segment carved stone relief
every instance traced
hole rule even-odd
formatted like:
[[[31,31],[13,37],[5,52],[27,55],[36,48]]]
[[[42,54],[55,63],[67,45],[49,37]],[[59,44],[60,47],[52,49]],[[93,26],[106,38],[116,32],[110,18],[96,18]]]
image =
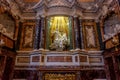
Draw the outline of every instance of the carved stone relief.
[[[104,27],[104,40],[106,40],[112,37],[119,32],[120,32],[120,21],[117,15],[115,14],[113,15],[111,16],[113,17],[109,17],[105,22]]]
[[[0,17],[0,32],[9,37],[13,39],[14,34],[15,24],[14,20],[12,20],[11,16],[10,16],[7,14],[1,14]]]

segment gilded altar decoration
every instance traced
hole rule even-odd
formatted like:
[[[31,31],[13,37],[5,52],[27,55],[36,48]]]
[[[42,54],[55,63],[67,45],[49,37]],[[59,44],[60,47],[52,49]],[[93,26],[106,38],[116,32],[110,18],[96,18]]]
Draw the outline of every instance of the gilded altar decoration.
[[[26,26],[25,29],[24,37],[25,36],[24,38],[24,42],[23,46],[26,47],[32,47],[32,42],[33,38],[32,40],[33,34],[33,27],[31,26]]]
[[[98,35],[97,34],[96,23],[92,22],[87,22],[89,23],[84,22],[83,25],[83,30],[84,40],[85,48],[90,50],[94,50],[99,49]]]
[[[33,43],[34,31],[35,28],[34,21],[32,23],[32,19],[31,21],[27,21],[23,23],[22,28],[22,34],[21,32],[22,36],[21,34],[22,39],[21,37],[21,43],[20,48],[24,50],[31,50],[33,46]]]
[[[56,74],[58,73],[46,73],[44,79],[45,80],[76,80],[76,78],[75,74],[71,73],[61,74],[63,73]]]
[[[87,46],[90,47],[95,47],[95,38],[93,28],[92,26],[86,26],[85,30],[86,29],[87,36],[86,34],[87,40]]]

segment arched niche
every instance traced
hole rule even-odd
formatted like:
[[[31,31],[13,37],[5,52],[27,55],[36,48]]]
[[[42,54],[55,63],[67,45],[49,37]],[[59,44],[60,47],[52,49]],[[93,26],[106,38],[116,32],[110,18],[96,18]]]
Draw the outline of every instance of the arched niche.
[[[74,48],[73,47],[73,31],[72,33],[73,29],[73,25],[72,27],[73,24],[72,17],[60,15],[55,15],[57,16],[51,16],[47,17],[46,26],[46,48],[51,50],[55,50],[60,47],[65,47],[62,49],[67,50]],[[62,41],[62,38],[67,38],[66,39],[65,43],[64,41],[65,39]],[[56,47],[55,44],[58,44]]]

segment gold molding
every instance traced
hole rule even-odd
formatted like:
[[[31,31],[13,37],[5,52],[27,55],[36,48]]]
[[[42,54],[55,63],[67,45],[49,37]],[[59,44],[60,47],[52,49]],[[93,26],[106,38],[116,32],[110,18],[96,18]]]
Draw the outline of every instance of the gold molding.
[[[84,22],[82,23],[83,29],[82,27],[83,36],[84,48],[87,50],[99,50],[100,48],[98,38],[97,30],[97,26],[95,22]],[[94,34],[93,32],[95,40],[94,43],[95,41],[95,46],[91,46],[89,47],[87,46],[88,42],[87,43],[87,38],[86,29],[85,31],[86,26],[89,27],[87,26],[93,27],[93,30]]]
[[[35,33],[34,35],[35,31],[35,22],[23,22],[22,26],[19,27],[22,27],[21,35],[20,42],[20,50],[33,50],[34,37]],[[25,34],[24,36],[25,30],[26,25],[27,26],[31,26],[33,30],[32,45],[32,47],[23,47],[23,44],[25,40],[24,41]]]

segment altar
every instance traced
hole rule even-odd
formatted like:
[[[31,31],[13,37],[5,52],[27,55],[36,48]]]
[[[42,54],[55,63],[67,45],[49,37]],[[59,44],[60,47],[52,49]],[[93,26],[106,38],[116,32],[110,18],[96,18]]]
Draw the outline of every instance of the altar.
[[[78,50],[62,51],[57,51],[41,50],[37,50],[39,51],[34,51],[30,53],[30,63],[29,65],[36,68],[34,69],[37,70],[38,73],[37,74],[39,79],[37,80],[81,80],[85,78],[85,76],[87,76],[86,79],[87,80],[88,76],[85,74],[92,74],[97,72],[101,72],[102,74],[102,70],[105,68],[101,66],[105,65],[104,64],[103,57],[99,54],[102,53],[98,51],[94,52],[91,52],[83,50]]]
[[[38,64],[39,65],[54,66],[66,66],[70,65],[68,66],[75,65],[79,65],[79,63],[77,59],[78,59],[78,53],[77,52],[75,53],[76,52],[72,53],[74,52],[65,51],[61,52],[57,51],[52,51],[48,52],[39,52],[31,53],[31,60],[30,64],[33,65]]]
[[[51,51],[43,50],[41,51],[35,51],[31,52],[30,57],[30,65],[43,66],[78,66],[85,65],[83,66],[94,65],[103,65],[104,61],[103,63],[103,57],[98,53],[102,53],[100,52],[96,52],[99,54],[94,54],[94,51],[93,53],[92,51],[93,54],[89,54],[92,52],[90,52],[82,50],[78,50],[64,51]],[[91,60],[96,60],[96,62],[92,62]],[[97,55],[97,59],[96,57]]]

